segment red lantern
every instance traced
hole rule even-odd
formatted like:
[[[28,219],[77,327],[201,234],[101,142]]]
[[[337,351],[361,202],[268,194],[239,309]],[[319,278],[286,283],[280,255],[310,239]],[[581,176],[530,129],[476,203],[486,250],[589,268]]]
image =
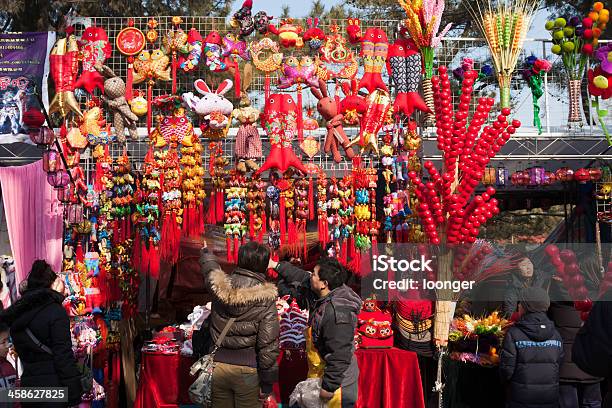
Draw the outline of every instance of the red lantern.
[[[591,178],[589,171],[589,170],[582,168],[577,170],[574,174],[574,180],[575,180],[580,183],[583,184],[590,180]]]
[[[45,121],[45,117],[43,113],[39,110],[32,107],[25,112],[24,113],[22,119],[23,124],[30,130],[38,129],[43,125]]]
[[[572,169],[565,167],[558,169],[556,173],[557,179],[562,182],[565,182],[572,181],[574,173]]]
[[[30,129],[29,134],[30,138],[38,147],[45,148],[51,145],[55,140],[55,134],[53,130],[46,126],[34,129]]]
[[[47,180],[50,185],[56,189],[64,189],[70,182],[70,177],[68,173],[64,170],[60,170],[58,171],[49,173],[47,176]]]
[[[63,204],[74,203],[78,202],[78,198],[74,193],[72,184],[68,184],[65,188],[59,189],[57,191],[58,200]]]
[[[43,170],[47,173],[53,173],[58,171],[62,168],[62,164],[60,155],[58,151],[54,149],[49,149],[51,150],[46,150],[43,154]]]
[[[602,170],[599,168],[591,168],[589,169],[590,179],[592,181],[598,181],[602,178],[603,174]]]

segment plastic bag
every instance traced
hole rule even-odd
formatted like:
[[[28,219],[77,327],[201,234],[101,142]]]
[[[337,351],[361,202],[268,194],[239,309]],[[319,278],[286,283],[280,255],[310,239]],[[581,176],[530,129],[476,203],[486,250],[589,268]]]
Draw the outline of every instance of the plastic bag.
[[[327,404],[322,401],[319,396],[321,388],[321,378],[310,378],[297,384],[290,396],[290,401],[289,405],[292,406],[296,404],[301,408],[326,408]]]

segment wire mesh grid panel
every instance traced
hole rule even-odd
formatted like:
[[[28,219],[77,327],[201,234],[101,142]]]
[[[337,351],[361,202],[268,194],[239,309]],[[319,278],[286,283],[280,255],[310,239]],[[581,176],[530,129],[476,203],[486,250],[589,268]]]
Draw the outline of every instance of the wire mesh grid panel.
[[[562,132],[564,137],[573,138],[601,136],[599,129],[590,125],[567,130],[567,100],[561,96],[564,91],[565,81],[559,64],[555,64],[553,71],[548,74],[545,83],[545,96],[541,99],[544,135]],[[483,64],[491,63],[490,54],[483,40],[464,38],[445,38],[436,52],[436,65],[445,65],[452,69],[460,65],[463,57],[473,58],[475,69],[480,70]],[[512,101],[516,115],[527,128],[531,124],[532,108],[531,92],[517,71],[512,81]],[[213,89],[224,79],[232,77],[230,73],[212,74],[202,60],[199,66],[187,75],[178,70],[176,79],[178,92],[193,91],[194,80],[200,78],[206,80]],[[114,44],[118,33],[132,20],[135,27],[147,33],[150,17],[114,18],[91,17],[89,23],[105,29],[112,44]],[[223,35],[229,28],[226,18],[199,16],[183,16],[180,27],[187,32],[193,27],[205,38],[212,31],[217,31]],[[265,103],[264,97],[265,75],[254,69],[253,79],[248,94],[253,106],[262,110]],[[145,119],[141,118],[139,124],[142,141],[128,144],[128,150],[133,161],[141,161],[149,147],[146,141]],[[550,43],[542,40],[527,40],[519,64],[532,52],[539,57],[551,57]],[[335,163],[330,157],[320,153],[311,158],[313,162],[329,173],[344,172],[350,169],[349,162]],[[153,50],[161,47],[163,36],[173,28],[172,16],[156,16],[158,39],[146,45],[145,49]],[[114,46],[113,54],[105,63],[120,77],[126,78],[128,63],[126,57],[118,52]],[[384,29],[392,43],[398,31],[398,22],[391,20],[361,21],[362,30],[375,26]],[[497,92],[496,80],[494,76],[482,78],[481,84],[476,88],[481,96],[495,96]],[[304,117],[310,109],[321,125],[325,125],[315,109],[317,100],[305,88],[302,92]],[[223,143],[224,153],[231,166],[235,163],[233,158],[235,129],[231,129]],[[152,98],[171,92],[171,81],[158,81],[153,85]],[[327,34],[335,24],[341,34],[346,32],[346,21],[321,21],[320,26]],[[301,49],[281,49],[285,56],[293,54],[302,55],[313,52],[306,46]],[[309,134],[321,143],[324,139],[326,132],[324,128]],[[354,128],[346,130],[350,138],[355,137],[360,130]],[[238,107],[238,100],[231,91],[226,96]],[[84,155],[88,172],[93,170],[91,160]],[[134,85],[135,90],[146,92],[146,84]],[[277,76],[272,76],[272,92],[276,92]],[[338,94],[338,90],[332,82],[329,88],[330,94]],[[359,54],[359,45],[355,44],[350,47],[355,53]],[[263,145],[269,147],[266,135],[262,132]],[[112,155],[121,154],[122,149],[114,147]],[[208,169],[208,156],[205,149],[204,166]],[[295,86],[289,90],[296,100],[297,94]],[[389,83],[388,73],[383,71],[383,79]],[[76,35],[80,35],[84,27],[77,27]],[[300,147],[294,142],[294,149],[299,155]],[[295,24],[306,25],[304,21],[294,20]],[[80,94],[81,102],[85,101],[86,95]],[[193,117],[193,122],[197,127],[197,118]],[[360,63],[359,78],[363,72]],[[252,41],[258,37],[252,37],[247,40]],[[153,117],[159,113],[154,110]],[[304,161],[310,160],[303,155]],[[365,164],[369,164],[369,155]]]

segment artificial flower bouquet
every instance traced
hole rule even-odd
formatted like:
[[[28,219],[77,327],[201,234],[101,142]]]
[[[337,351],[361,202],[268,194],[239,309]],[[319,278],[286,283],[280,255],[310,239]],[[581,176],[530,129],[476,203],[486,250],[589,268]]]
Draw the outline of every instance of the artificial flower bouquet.
[[[574,16],[568,19],[561,17],[546,22],[545,27],[550,33],[553,41],[551,52],[560,56],[568,76],[569,108],[568,123],[582,123],[581,99],[581,81],[589,59],[596,51],[599,38],[609,19],[609,11],[605,9],[602,2],[596,2],[587,17]]]
[[[500,316],[497,311],[485,317],[477,318],[467,315],[453,319],[449,336],[449,348],[451,352],[450,358],[454,360],[473,363],[485,366],[490,366],[499,364],[499,356],[497,352],[498,347],[500,346],[506,331],[510,324],[508,320]]]
[[[544,95],[543,82],[544,76],[551,70],[552,64],[545,59],[539,59],[533,55],[532,55],[524,61],[522,72],[521,70],[522,77],[527,83],[532,93],[532,100],[534,111],[534,115],[533,124],[538,128],[538,134],[542,134],[542,127],[539,112],[540,114],[540,108],[538,100]]]

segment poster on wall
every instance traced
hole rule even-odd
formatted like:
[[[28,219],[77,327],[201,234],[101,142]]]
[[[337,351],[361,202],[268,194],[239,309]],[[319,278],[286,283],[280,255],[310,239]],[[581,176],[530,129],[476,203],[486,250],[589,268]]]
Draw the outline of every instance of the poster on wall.
[[[44,104],[48,107],[48,93],[47,80],[49,73],[49,53],[55,41],[55,32],[25,32],[0,34],[0,144],[20,142],[31,142],[23,128],[22,115],[30,106],[38,106],[37,98],[34,94],[35,88],[41,93]]]

